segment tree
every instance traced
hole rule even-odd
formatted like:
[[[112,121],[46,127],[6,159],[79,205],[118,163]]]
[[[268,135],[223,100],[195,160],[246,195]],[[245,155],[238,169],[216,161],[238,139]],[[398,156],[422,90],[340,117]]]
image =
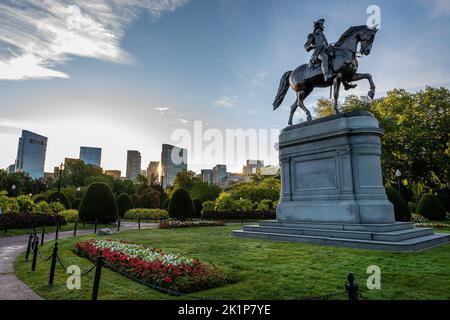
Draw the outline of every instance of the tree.
[[[157,191],[151,189],[147,191],[140,195],[139,200],[139,204],[140,208],[148,208],[150,209],[155,208],[159,208],[161,203],[160,200],[160,193]]]
[[[203,207],[202,203],[200,199],[194,199],[193,201],[194,213],[193,217],[196,218],[201,218]]]
[[[118,209],[118,213],[119,217],[123,218],[126,212],[129,210],[134,208],[133,204],[130,198],[126,193],[122,193],[117,197],[116,201]]]
[[[196,182],[201,182],[201,180],[194,171],[183,171],[178,173],[177,174],[174,182],[174,186],[173,190],[175,190],[181,188],[186,190],[187,191],[191,191],[194,186]]]
[[[219,196],[216,201],[216,207],[215,209],[219,211],[236,211],[238,208],[236,201],[233,198],[231,194],[226,192],[222,192]]]
[[[111,189],[108,184],[96,182],[89,186],[81,202],[79,210],[79,217],[81,221],[88,222],[92,222],[97,221],[101,223],[108,223],[116,221],[118,214],[116,202]]]
[[[221,190],[218,186],[201,181],[195,181],[192,188],[190,192],[191,197],[194,199],[199,199],[202,203],[206,201],[213,201],[218,198],[219,194],[220,194]]]
[[[194,217],[194,212],[193,203],[191,198],[189,194],[185,189],[179,188],[173,194],[170,201],[168,209],[169,215],[172,218],[184,220],[185,219]]]
[[[70,209],[71,207],[71,203],[67,196],[66,197],[65,193],[61,192],[58,194],[58,192],[53,192],[48,198],[48,203],[57,202],[61,202],[59,203],[63,204],[66,209]]]
[[[393,204],[394,208],[395,216],[396,221],[409,221],[411,218],[411,212],[410,208],[407,203],[402,196],[400,192],[391,187],[386,187],[386,193],[389,201]]]
[[[446,214],[445,209],[436,196],[430,193],[428,193],[423,195],[419,202],[417,206],[417,214],[421,215],[430,220],[442,220],[446,219]]]
[[[334,114],[334,109],[332,100],[324,98],[322,98],[318,100],[316,106],[314,107],[314,111],[317,116],[320,117],[324,117],[329,116]]]

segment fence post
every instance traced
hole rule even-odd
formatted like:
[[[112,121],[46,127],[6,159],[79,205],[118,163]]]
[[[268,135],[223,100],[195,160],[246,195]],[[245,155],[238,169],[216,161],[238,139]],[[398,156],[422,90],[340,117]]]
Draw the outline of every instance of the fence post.
[[[74,228],[73,236],[75,237],[76,235],[77,229],[77,225],[78,221],[75,221]]]
[[[99,288],[101,274],[101,270],[103,262],[103,258],[101,252],[100,254],[96,260],[96,267],[94,281],[92,295],[92,300],[97,300]]]
[[[345,287],[348,294],[348,297],[350,301],[354,301],[358,300],[358,285],[354,283],[355,279],[353,274],[351,273],[350,272],[347,276],[347,280],[348,282]]]
[[[39,243],[39,238],[37,237],[36,236],[34,240],[33,251],[32,266],[31,271],[35,271],[36,266],[37,258]]]
[[[41,236],[41,247],[44,243],[44,239],[45,231],[45,226],[43,226],[43,228]]]
[[[52,256],[50,273],[49,278],[49,284],[50,286],[53,285],[54,279],[55,270],[58,251],[58,243],[56,240],[54,246]]]
[[[29,259],[29,255],[33,239],[33,235],[34,234],[30,233],[28,241],[26,253],[25,260],[27,261]]]
[[[56,226],[55,241],[57,241],[59,236],[59,222]]]
[[[94,230],[95,235],[97,232],[97,218],[95,221]]]
[[[117,220],[117,231],[120,231],[120,227],[121,221],[119,217]]]
[[[141,220],[139,217],[138,222],[138,230],[142,229],[141,228]]]

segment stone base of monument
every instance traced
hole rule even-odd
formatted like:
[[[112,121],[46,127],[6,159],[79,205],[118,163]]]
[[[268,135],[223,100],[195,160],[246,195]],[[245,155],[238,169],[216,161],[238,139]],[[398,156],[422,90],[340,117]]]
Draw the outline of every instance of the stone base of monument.
[[[429,228],[414,228],[414,224],[409,222],[395,222],[393,205],[388,201],[383,183],[380,159],[381,151],[381,137],[384,131],[378,127],[378,122],[370,112],[352,112],[323,118],[289,127],[282,131],[279,138],[279,153],[281,169],[281,200],[277,207],[277,220],[261,222],[259,226],[248,226],[232,232],[234,236],[284,241],[314,243],[319,244],[391,251],[410,251],[430,248],[450,241],[450,234],[435,234]]]

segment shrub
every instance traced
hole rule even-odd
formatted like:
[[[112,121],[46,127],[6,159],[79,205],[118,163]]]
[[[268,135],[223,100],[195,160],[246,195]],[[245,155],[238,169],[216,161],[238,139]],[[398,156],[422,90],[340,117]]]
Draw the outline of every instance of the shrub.
[[[411,218],[411,212],[409,207],[407,203],[398,191],[391,187],[386,187],[386,193],[389,201],[393,204],[394,208],[395,216],[396,221],[409,221]]]
[[[194,214],[193,202],[189,194],[185,189],[179,188],[173,194],[170,201],[168,209],[169,215],[171,218],[180,219],[192,218]]]
[[[243,211],[248,211],[252,210],[254,205],[252,201],[248,199],[240,199],[236,201],[236,205],[238,210]]]
[[[79,215],[78,210],[71,209],[69,210],[64,210],[59,212],[59,215],[63,216],[66,221],[66,222],[71,223],[78,221],[79,217]]]
[[[133,204],[134,209],[135,208],[140,206],[139,199],[139,194],[134,193],[129,195],[131,200]]]
[[[161,204],[160,201],[160,193],[157,191],[153,190],[149,190],[140,195],[139,200],[139,204],[141,208],[159,208]]]
[[[236,211],[204,211],[202,217],[203,219],[214,220],[230,220],[251,219],[275,219],[276,215],[275,211],[257,211],[253,210],[244,212],[235,210]]]
[[[47,203],[46,201],[42,201],[40,202],[34,206],[33,211],[34,213],[43,214],[56,214],[63,210],[65,210],[64,206],[61,203],[57,202]]]
[[[168,209],[170,202],[170,198],[167,198],[167,200],[166,198],[162,204],[162,209],[167,210],[168,210]]]
[[[229,193],[223,192],[222,192],[216,202],[215,210],[220,211],[234,211],[238,209],[236,202]]]
[[[424,217],[418,214],[412,214],[411,217],[411,221],[417,223],[424,223],[428,221],[429,220]]]
[[[162,209],[153,209],[141,208],[137,208],[135,209],[131,209],[127,211],[124,215],[125,220],[126,219],[135,220],[155,220],[168,219],[169,215],[167,211]]]
[[[436,196],[430,193],[428,193],[423,195],[419,202],[417,206],[417,211],[416,213],[421,215],[430,220],[442,220],[446,219],[446,214],[445,209]]]
[[[411,213],[415,213],[417,209],[417,204],[412,202],[408,202],[408,205],[410,209]]]
[[[437,191],[437,196],[439,200],[444,207],[447,212],[450,212],[450,188],[443,188]]]
[[[203,212],[214,211],[215,207],[215,202],[213,201],[207,201],[202,204],[203,208],[202,209],[202,215],[205,213]]]
[[[19,207],[19,211],[24,213],[28,213],[32,212],[34,205],[34,203],[30,195],[21,195],[16,198],[17,203]]]
[[[73,201],[72,200],[71,208],[75,210],[78,210],[80,206],[81,202],[81,199],[78,198],[76,199]]]
[[[29,228],[46,226],[65,225],[66,223],[65,219],[60,215],[51,214],[42,215],[38,215],[26,213],[18,213],[16,214],[6,214],[0,216],[0,229],[10,228],[9,229],[15,228],[19,229],[24,228]]]
[[[82,222],[90,222],[97,221],[101,223],[108,223],[116,221],[117,217],[117,207],[111,188],[107,184],[99,182],[90,184],[81,202],[79,210],[79,217]]]
[[[122,193],[117,197],[116,204],[117,202],[118,212],[119,217],[124,217],[125,213],[129,210],[134,208],[133,204],[130,197],[126,193]]]
[[[8,197],[5,193],[0,193],[0,209],[1,207],[3,213],[14,213],[19,212],[19,206],[15,198]]]
[[[200,199],[194,199],[193,201],[194,213],[193,217],[196,218],[201,218],[202,214],[203,207],[202,203]]]
[[[71,208],[71,204],[70,201],[66,195],[62,192],[58,195],[58,192],[55,192],[51,194],[50,195],[48,198],[48,202],[50,203],[55,202],[59,202],[64,205],[65,209],[69,209]]]
[[[272,201],[268,199],[263,199],[258,205],[257,210],[260,211],[267,211],[271,210],[272,205]]]
[[[41,202],[43,201],[47,202],[47,198],[42,194],[35,196],[33,200],[36,204]]]

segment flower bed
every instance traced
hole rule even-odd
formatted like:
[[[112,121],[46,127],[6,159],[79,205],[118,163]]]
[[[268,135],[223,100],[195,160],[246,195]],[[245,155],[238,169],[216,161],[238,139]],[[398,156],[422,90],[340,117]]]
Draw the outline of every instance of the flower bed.
[[[170,220],[168,221],[164,221],[159,224],[159,228],[163,229],[182,228],[199,227],[220,226],[224,226],[225,224],[224,222],[220,221],[184,221],[174,220]]]
[[[238,211],[234,210],[232,211],[209,211],[203,212],[202,217],[203,219],[222,220],[228,220],[233,219],[231,220],[248,219],[275,219],[276,215],[275,211],[259,211],[255,210],[249,211]]]
[[[134,244],[116,240],[88,240],[75,244],[75,250],[78,255],[94,261],[101,252],[107,265],[109,265],[120,272],[161,289],[166,289],[182,293],[188,293],[218,287],[229,282],[216,267],[203,263],[198,260],[177,255],[164,253],[160,250],[152,248],[147,248],[140,244]]]

